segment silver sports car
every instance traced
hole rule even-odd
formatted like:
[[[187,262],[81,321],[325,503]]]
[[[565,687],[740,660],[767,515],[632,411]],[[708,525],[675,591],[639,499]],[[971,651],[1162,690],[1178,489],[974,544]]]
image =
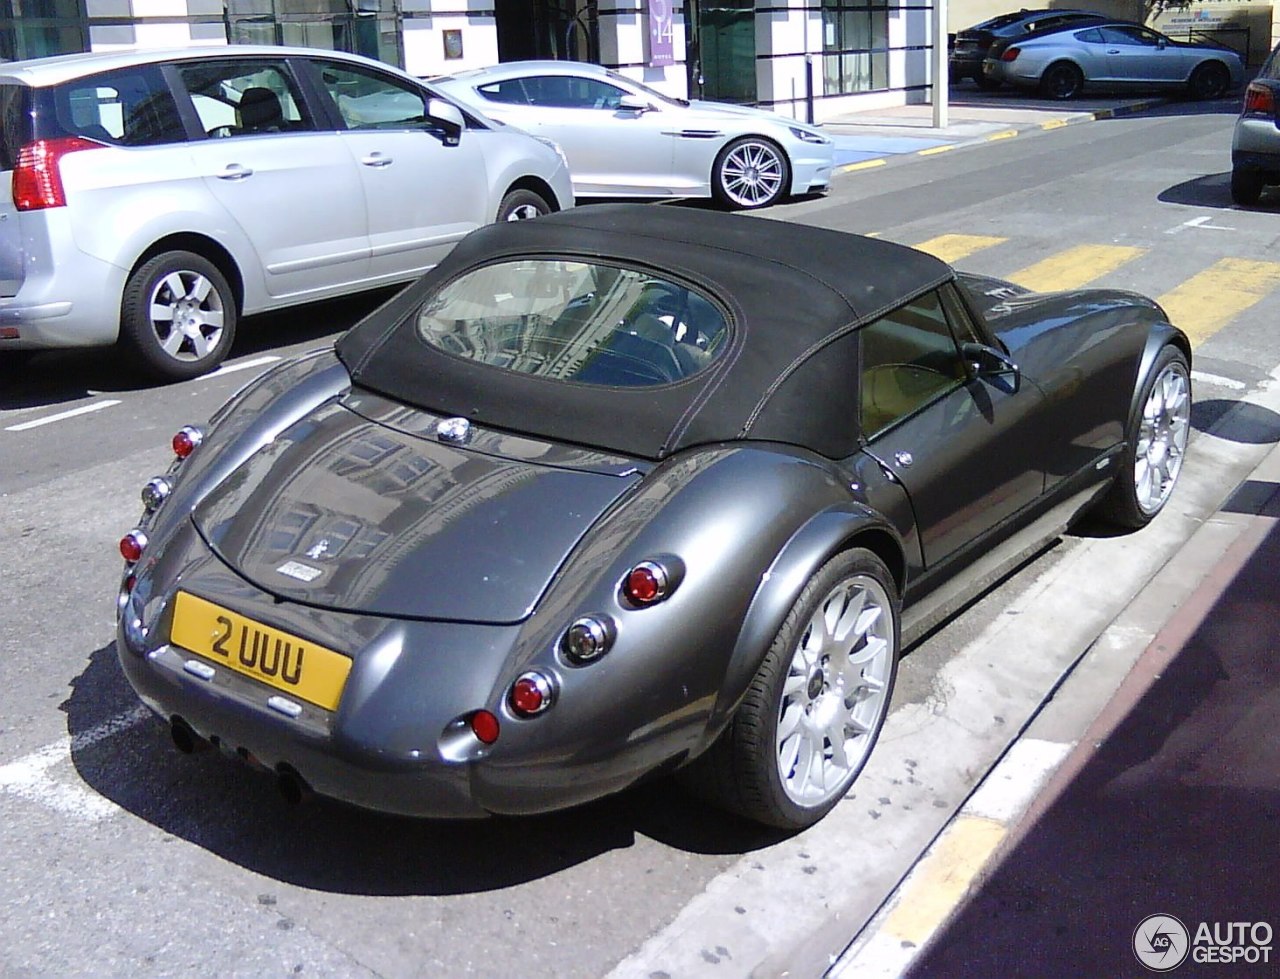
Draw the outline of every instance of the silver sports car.
[[[451,97],[491,117],[556,141],[566,153],[576,196],[661,198],[714,197],[725,207],[746,209],[770,206],[788,195],[826,191],[833,167],[834,142],[817,128],[767,111],[722,103],[676,100],[601,66],[574,62],[530,61],[513,62],[432,80],[434,85]]]
[[[1180,89],[1199,99],[1215,99],[1243,83],[1244,68],[1240,56],[1231,49],[1209,43],[1179,42],[1141,25],[1128,22],[1112,22],[1045,32],[992,46],[983,65],[984,78],[991,83],[1006,82],[1017,87],[1038,88],[1046,98],[1073,99],[1086,88]]]

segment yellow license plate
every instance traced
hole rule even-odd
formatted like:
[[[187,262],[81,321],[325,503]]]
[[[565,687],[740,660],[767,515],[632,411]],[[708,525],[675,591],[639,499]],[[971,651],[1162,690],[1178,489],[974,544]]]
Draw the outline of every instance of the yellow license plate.
[[[184,592],[177,592],[171,635],[172,643],[322,708],[334,710],[339,702],[352,662],[349,657],[283,631],[265,625],[208,601]]]

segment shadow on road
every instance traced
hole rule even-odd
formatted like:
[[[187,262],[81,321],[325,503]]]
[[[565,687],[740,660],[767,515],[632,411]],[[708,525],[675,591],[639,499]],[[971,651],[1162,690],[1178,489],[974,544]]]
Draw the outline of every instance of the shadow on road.
[[[80,400],[98,393],[122,393],[166,386],[140,376],[125,354],[113,347],[0,353],[0,411],[52,406]],[[246,359],[293,345],[329,341],[400,291],[396,287],[249,317],[241,321],[229,359]]]
[[[715,810],[687,796],[668,779],[656,780],[600,802],[545,816],[447,822],[387,816],[320,799],[293,808],[282,801],[272,778],[213,751],[187,756],[176,751],[162,722],[150,718],[92,744],[76,737],[138,707],[138,702],[119,669],[114,642],[93,652],[84,671],[72,681],[72,694],[61,706],[66,713],[75,769],[90,788],[163,831],[264,876],[316,890],[363,895],[447,895],[490,891],[549,876],[609,851],[631,847],[639,836],[691,853],[737,855],[775,844],[785,837]]]

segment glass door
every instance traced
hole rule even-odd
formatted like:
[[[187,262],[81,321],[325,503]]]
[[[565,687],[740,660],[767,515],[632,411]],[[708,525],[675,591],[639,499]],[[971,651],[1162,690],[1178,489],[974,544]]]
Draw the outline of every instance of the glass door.
[[[687,53],[686,60],[690,97],[738,103],[753,103],[757,98],[754,0],[686,0],[685,11]]]

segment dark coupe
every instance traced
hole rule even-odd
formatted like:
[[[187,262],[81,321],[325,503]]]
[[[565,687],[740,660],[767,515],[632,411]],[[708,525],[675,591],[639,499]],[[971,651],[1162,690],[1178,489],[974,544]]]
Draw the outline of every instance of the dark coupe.
[[[1166,504],[1181,466],[1190,419],[1189,342],[1152,300],[1109,289],[1038,295],[996,280],[959,274],[933,257],[887,241],[744,216],[653,206],[612,204],[482,229],[467,237],[441,265],[326,349],[275,368],[240,393],[203,428],[184,428],[175,438],[176,463],[144,488],[145,518],[120,544],[127,563],[119,600],[118,656],[131,683],[186,751],[212,743],[274,773],[289,798],[316,792],[377,810],[433,817],[529,814],[573,806],[670,770],[715,803],[765,824],[793,829],[814,823],[840,800],[866,761],[887,713],[900,649],[1091,508],[1130,528],[1144,525]]]

